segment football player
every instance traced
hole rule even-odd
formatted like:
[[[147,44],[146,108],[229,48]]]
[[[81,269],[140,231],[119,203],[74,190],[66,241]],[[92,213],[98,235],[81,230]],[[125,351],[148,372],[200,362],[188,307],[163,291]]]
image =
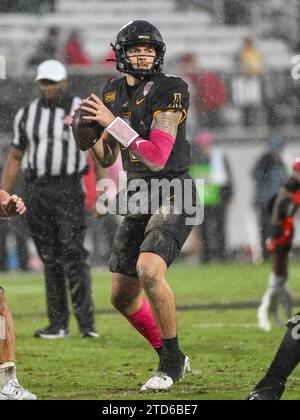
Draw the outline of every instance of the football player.
[[[186,119],[189,106],[189,94],[187,84],[179,77],[165,75],[162,71],[166,47],[159,30],[147,21],[132,21],[121,29],[113,46],[115,52],[117,68],[123,75],[109,81],[104,89],[102,100],[92,94],[94,101],[84,100],[81,108],[94,116],[84,116],[86,120],[98,122],[105,130],[99,141],[92,148],[93,155],[103,167],[109,167],[114,163],[121,151],[124,168],[127,172],[129,184],[131,180],[145,180],[150,187],[151,181],[160,179],[178,180],[184,189],[186,179],[191,181],[190,192],[194,203],[197,195],[196,190],[188,174],[190,162],[190,146],[186,139]],[[192,229],[185,221],[187,215],[184,210],[179,214],[161,214],[163,203],[154,214],[128,214],[117,232],[110,261],[110,269],[112,273],[112,291],[111,300],[116,309],[146,338],[157,352],[160,360],[156,374],[142,386],[142,391],[156,391],[170,389],[175,382],[181,380],[189,369],[189,359],[181,350],[177,335],[175,302],[173,293],[165,278],[168,268],[179,254]],[[171,194],[167,199],[172,204],[176,197]],[[147,294],[150,304],[142,295],[143,288]]]
[[[36,396],[23,388],[19,383],[16,376],[15,355],[15,336],[13,322],[4,293],[4,289],[0,287],[0,400],[36,400]],[[15,216],[25,214],[26,208],[21,198],[20,198],[15,195],[11,196],[4,191],[0,189],[0,217],[5,219]]]
[[[266,312],[268,308],[275,314],[277,313],[279,304],[283,302],[288,315],[291,310],[291,300],[288,288],[288,255],[291,248],[294,230],[294,216],[300,204],[300,159],[295,160],[293,175],[278,195],[274,207],[272,218],[273,225],[272,226],[273,235],[268,241],[268,249],[274,254],[273,259],[273,267],[274,271],[269,289],[264,298],[266,305]],[[249,395],[247,400],[279,400],[283,394],[288,377],[300,362],[300,312],[295,318],[288,323],[288,331],[285,336],[270,368],[266,375]],[[267,312],[264,316],[268,321]],[[261,307],[261,312],[265,309]]]
[[[279,314],[280,305],[282,306],[288,318],[291,318],[292,312],[292,300],[288,285],[289,277],[288,269],[289,259],[289,253],[291,249],[294,231],[294,216],[300,204],[299,195],[299,191],[293,192],[295,182],[300,176],[300,163],[296,159],[293,169],[293,177],[289,180],[284,189],[281,190],[273,202],[271,221],[270,238],[267,240],[266,247],[272,255],[272,270],[269,281],[269,286],[263,297],[262,302],[258,310],[258,316],[259,328],[267,332],[271,331],[271,326],[270,315],[274,317],[277,324],[282,325]]]

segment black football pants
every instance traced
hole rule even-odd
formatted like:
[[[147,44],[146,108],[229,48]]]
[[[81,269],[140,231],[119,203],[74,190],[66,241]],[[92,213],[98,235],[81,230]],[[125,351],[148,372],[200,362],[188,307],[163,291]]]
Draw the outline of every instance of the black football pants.
[[[70,289],[73,309],[81,331],[89,330],[94,328],[94,310],[91,289],[91,282],[90,269],[87,263],[88,253],[84,247],[85,230],[84,195],[80,178],[75,176],[62,178],[49,178],[45,180],[27,180],[25,187],[25,200],[28,211],[28,220],[31,233],[39,254],[45,266],[45,274],[48,317],[51,325],[58,328],[67,328],[69,319],[67,291],[67,284]]]

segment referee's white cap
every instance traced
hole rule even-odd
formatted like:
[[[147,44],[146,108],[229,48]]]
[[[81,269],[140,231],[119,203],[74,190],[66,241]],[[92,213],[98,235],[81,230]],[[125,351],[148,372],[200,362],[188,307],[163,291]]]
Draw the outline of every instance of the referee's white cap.
[[[37,73],[36,81],[43,80],[50,80],[55,82],[59,82],[64,80],[67,79],[67,72],[66,68],[60,61],[54,60],[48,60],[43,62],[38,66]]]

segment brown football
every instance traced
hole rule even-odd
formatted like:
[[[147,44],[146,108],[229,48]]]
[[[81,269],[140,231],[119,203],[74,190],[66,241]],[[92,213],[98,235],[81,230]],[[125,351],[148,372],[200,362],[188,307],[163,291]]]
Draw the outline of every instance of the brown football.
[[[85,120],[82,117],[92,115],[80,108],[75,111],[73,118],[72,127],[73,136],[79,148],[83,151],[85,151],[89,149],[98,141],[102,134],[104,130],[104,128],[100,126],[98,122]],[[93,98],[87,98],[93,101]]]

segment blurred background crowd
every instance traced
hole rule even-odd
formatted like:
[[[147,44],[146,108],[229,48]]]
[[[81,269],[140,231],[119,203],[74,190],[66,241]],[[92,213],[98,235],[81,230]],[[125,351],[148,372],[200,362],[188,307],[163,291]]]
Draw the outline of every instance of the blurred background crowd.
[[[92,91],[99,93],[106,80],[116,74],[110,43],[122,25],[133,19],[149,20],[159,28],[167,45],[165,72],[180,75],[189,83],[191,106],[188,124],[188,136],[193,148],[191,173],[194,178],[205,178],[205,224],[196,229],[185,249],[184,258],[191,263],[233,260],[259,262],[268,258],[264,248],[269,219],[268,204],[290,173],[293,160],[299,153],[300,93],[299,82],[292,77],[292,57],[300,54],[300,4],[298,0],[153,0],[91,0],[84,2],[77,0],[0,0],[0,53],[6,60],[6,79],[0,81],[0,143],[2,164],[11,138],[13,118],[17,110],[36,95],[35,74],[37,65],[48,59],[58,59],[67,65],[70,77],[70,88],[73,93],[86,98]],[[18,269],[25,271],[41,267],[24,221],[0,222],[0,270]],[[119,220],[108,217],[95,221],[87,204],[87,218],[89,230],[86,240],[91,253],[91,263],[95,266],[106,265],[114,233]],[[17,191],[22,194],[22,181]],[[300,235],[295,244],[300,244]]]

